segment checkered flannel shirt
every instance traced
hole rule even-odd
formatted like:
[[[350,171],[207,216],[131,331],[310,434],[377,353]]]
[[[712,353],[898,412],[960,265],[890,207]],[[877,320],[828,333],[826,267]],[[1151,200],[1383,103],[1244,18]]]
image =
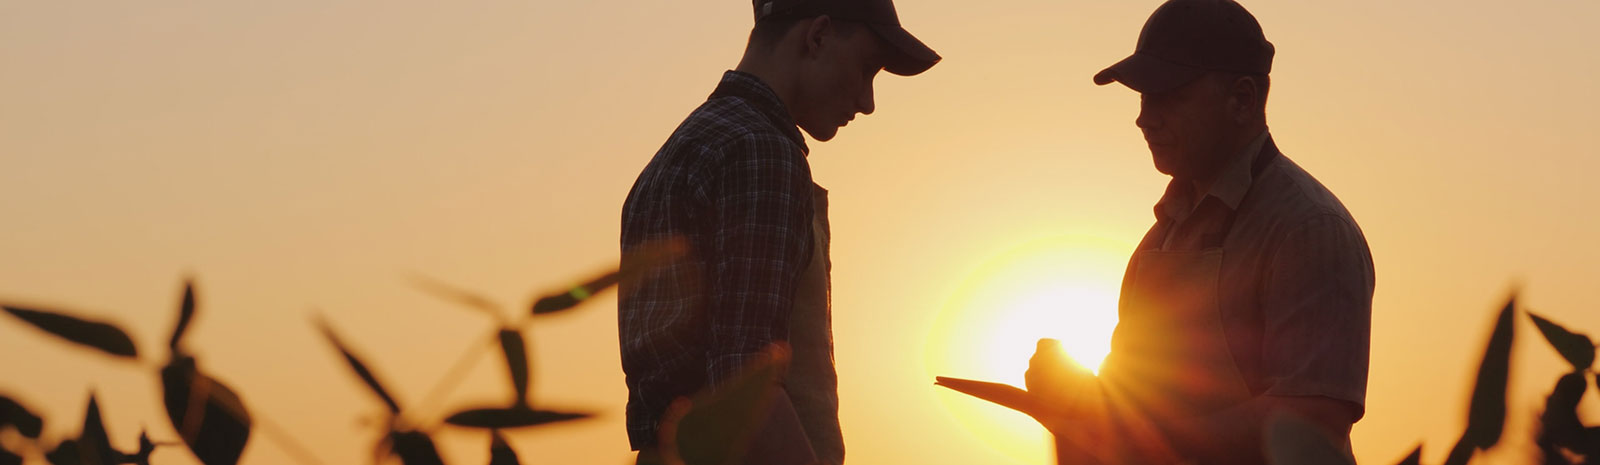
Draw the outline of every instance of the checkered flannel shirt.
[[[796,285],[812,254],[812,180],[806,156],[809,150],[778,96],[754,75],[728,70],[711,96],[684,120],[641,172],[622,209],[621,248],[624,260],[653,241],[681,238],[688,244],[688,255],[620,284],[618,310],[621,357],[630,395],[626,411],[630,444],[636,449],[654,444],[659,419],[675,398],[689,395],[736,372],[772,342],[786,340]]]

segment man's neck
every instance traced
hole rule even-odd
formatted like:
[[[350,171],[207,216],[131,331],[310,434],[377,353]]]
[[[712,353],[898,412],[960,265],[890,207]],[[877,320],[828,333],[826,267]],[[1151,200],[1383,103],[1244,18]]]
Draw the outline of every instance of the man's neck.
[[[1256,153],[1244,153],[1267,132],[1265,124],[1250,130],[1240,132],[1230,139],[1229,143],[1225,144],[1214,159],[1216,162],[1211,164],[1208,171],[1190,179],[1190,185],[1192,189],[1191,206],[1198,205],[1227,171],[1227,170],[1236,165],[1239,159],[1252,157]]]
[[[785,77],[789,74],[782,71],[782,67],[777,64],[769,57],[747,51],[734,70],[752,75],[761,81],[777,95],[784,108],[790,111],[793,118],[793,86],[790,80]]]

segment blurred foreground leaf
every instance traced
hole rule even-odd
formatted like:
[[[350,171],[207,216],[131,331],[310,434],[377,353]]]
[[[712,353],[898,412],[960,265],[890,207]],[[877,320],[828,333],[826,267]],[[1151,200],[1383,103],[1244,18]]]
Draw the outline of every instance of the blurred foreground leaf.
[[[179,311],[179,314],[169,341],[169,348],[176,354],[179,350],[179,344],[196,312],[196,301],[192,282],[186,282]]]
[[[491,429],[502,429],[533,426],[589,418],[591,414],[539,410],[523,405],[508,408],[481,408],[465,410],[451,415],[445,421],[450,424],[463,427]]]
[[[1504,306],[1498,316],[1479,369],[1469,411],[1467,428],[1464,438],[1476,448],[1485,449],[1497,443],[1502,434],[1506,412],[1506,396],[1515,326],[1513,319],[1516,299],[1512,298]]]
[[[559,292],[553,293],[536,300],[532,307],[532,313],[538,315],[558,312],[572,308],[591,297],[616,285],[625,278],[630,279],[641,274],[651,271],[684,255],[687,251],[686,241],[680,238],[655,241],[631,248],[625,252],[625,258],[616,270],[603,273],[586,281]]]
[[[743,369],[740,373],[712,389],[706,389],[691,398],[681,398],[674,402],[661,422],[659,443],[666,462],[693,465],[723,465],[742,457],[749,448],[751,440],[767,418],[778,393],[777,386],[790,361],[789,349],[781,345],[772,345],[759,359]]]
[[[1574,371],[1581,371],[1591,368],[1595,359],[1595,346],[1587,335],[1574,333],[1557,324],[1530,312],[1529,315],[1548,342],[1574,367]]]
[[[1537,442],[1548,456],[1558,453],[1554,447],[1563,447],[1574,450],[1582,449],[1586,438],[1585,426],[1581,422],[1577,412],[1579,404],[1588,387],[1586,376],[1582,372],[1566,374],[1560,378],[1547,400],[1545,410],[1540,414],[1541,425]]]
[[[1511,350],[1514,337],[1514,327],[1515,297],[1511,297],[1499,313],[1480,365],[1469,408],[1466,430],[1447,458],[1445,465],[1465,465],[1472,457],[1474,450],[1487,449],[1498,442],[1503,432],[1506,413],[1506,394],[1509,375]]]
[[[444,282],[433,278],[418,274],[414,274],[411,278],[412,283],[417,289],[446,301],[453,302],[489,315],[497,321],[503,321],[505,316],[502,312],[501,307],[492,300],[479,294]]]
[[[125,332],[111,324],[81,319],[59,313],[6,306],[6,311],[38,328],[62,338],[112,355],[129,358],[137,358],[136,346]]]
[[[401,408],[391,395],[387,392],[367,365],[350,351],[327,322],[319,317],[315,320],[316,324],[325,337],[341,354],[355,373],[361,378],[365,385],[385,403],[392,415],[398,415]]]
[[[414,431],[390,432],[389,439],[393,454],[399,457],[404,465],[443,465],[443,462],[431,437],[424,433]]]
[[[252,427],[251,416],[239,397],[232,389],[199,371],[192,357],[179,357],[162,369],[163,399],[169,420],[184,442],[205,465],[236,465],[249,439]]]
[[[503,437],[499,431],[493,431],[490,450],[490,465],[520,465],[520,461],[516,452]]]
[[[1401,461],[1398,465],[1420,465],[1420,457],[1422,446],[1419,444],[1410,454]]]
[[[0,395],[0,429],[10,426],[17,428],[18,432],[29,438],[38,439],[42,429],[42,419],[14,400],[4,395]]]
[[[116,465],[122,462],[123,456],[111,447],[95,396],[91,393],[85,413],[84,423],[79,438],[62,440],[54,449],[46,454],[46,459],[51,463],[57,465]]]
[[[516,398],[516,405],[522,405],[527,403],[527,397],[530,381],[530,370],[525,341],[521,333],[513,329],[504,329],[499,332],[499,338],[509,371],[509,375]]]

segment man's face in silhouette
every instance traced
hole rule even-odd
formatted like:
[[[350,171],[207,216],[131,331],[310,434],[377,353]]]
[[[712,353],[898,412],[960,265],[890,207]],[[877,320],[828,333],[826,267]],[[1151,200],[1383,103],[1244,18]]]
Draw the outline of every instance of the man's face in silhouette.
[[[1210,174],[1228,157],[1224,144],[1235,128],[1232,122],[1233,116],[1229,111],[1229,96],[1222,81],[1225,77],[1217,73],[1209,73],[1179,87],[1164,92],[1141,92],[1141,110],[1135,124],[1142,130],[1153,157],[1157,171],[1182,179],[1193,179]]]
[[[858,114],[870,114],[874,111],[873,79],[883,69],[886,46],[876,34],[864,26],[845,22],[823,19],[827,24],[818,32],[807,31],[806,37],[809,47],[799,71],[796,100],[790,110],[798,125],[818,141],[827,141],[835,136],[839,128],[845,125]]]

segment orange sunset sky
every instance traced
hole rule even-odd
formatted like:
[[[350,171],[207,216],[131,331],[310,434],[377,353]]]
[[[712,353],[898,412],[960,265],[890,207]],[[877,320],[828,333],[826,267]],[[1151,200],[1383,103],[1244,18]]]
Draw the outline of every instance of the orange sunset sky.
[[[752,18],[745,1],[164,1],[2,0],[0,18],[0,302],[50,306],[121,323],[150,360],[162,359],[184,276],[196,277],[202,307],[186,342],[204,367],[242,393],[248,405],[330,465],[366,462],[382,410],[308,323],[314,308],[328,317],[422,421],[507,396],[501,359],[488,350],[446,403],[420,404],[451,364],[492,329],[491,320],[416,291],[406,279],[416,272],[468,287],[522,310],[533,296],[615,264],[620,206],[634,178],[665,138],[739,58]],[[935,374],[1019,382],[1036,337],[1060,337],[1079,359],[1102,356],[1115,318],[1116,285],[1167,179],[1155,171],[1136,126],[1138,95],[1122,86],[1094,87],[1090,75],[1128,54],[1156,0],[898,1],[902,22],[946,59],[921,77],[879,76],[876,113],[852,122],[833,142],[811,143],[814,178],[831,191],[835,332],[844,430],[850,463],[1046,464],[1046,433],[1025,417],[934,387]],[[1525,306],[1581,331],[1600,331],[1600,233],[1597,126],[1600,121],[1600,2],[1589,0],[1461,0],[1245,1],[1278,49],[1267,118],[1280,148],[1339,195],[1365,231],[1377,269],[1368,411],[1352,435],[1361,463],[1395,463],[1422,440],[1427,462],[1440,462],[1462,427],[1469,384],[1494,311],[1519,282]],[[570,426],[508,434],[526,463],[622,464],[631,459],[622,425],[625,392],[618,358],[612,293],[575,312],[537,321],[531,331],[536,404],[600,414]],[[153,371],[68,346],[9,318],[0,318],[0,389],[45,414],[49,440],[76,433],[89,388],[97,391],[115,444],[133,450],[141,424],[171,440]],[[1522,318],[1514,368],[1512,432],[1521,431],[1564,364]],[[437,437],[448,461],[483,463],[489,438],[482,432],[444,429]],[[293,463],[284,448],[258,432],[244,453],[245,465]],[[154,456],[162,464],[197,464],[185,449],[169,447]]]

